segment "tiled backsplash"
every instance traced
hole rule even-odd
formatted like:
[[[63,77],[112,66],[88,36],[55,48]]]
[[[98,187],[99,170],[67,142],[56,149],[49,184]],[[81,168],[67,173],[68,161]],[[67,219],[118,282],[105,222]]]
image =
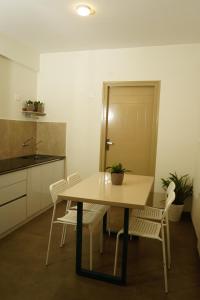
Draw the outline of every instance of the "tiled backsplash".
[[[36,137],[36,123],[34,122],[19,121],[11,120],[2,120],[1,118],[0,123],[0,159],[4,159],[14,157],[33,154],[35,153],[35,145],[34,143],[27,147],[22,147],[23,142],[33,136]]]
[[[4,159],[8,158],[34,154],[36,152],[40,154],[65,155],[66,145],[66,123],[38,122],[21,121],[13,120],[8,120],[0,119],[0,159]],[[24,142],[33,137],[33,138],[29,143],[28,141],[28,146],[24,147],[22,145]],[[41,143],[36,146],[36,145],[41,139]]]
[[[45,122],[39,122],[41,123],[37,123],[37,142],[41,141],[38,145],[36,151],[37,149],[37,153],[41,154],[62,155],[60,156],[66,155],[66,127],[66,123]]]

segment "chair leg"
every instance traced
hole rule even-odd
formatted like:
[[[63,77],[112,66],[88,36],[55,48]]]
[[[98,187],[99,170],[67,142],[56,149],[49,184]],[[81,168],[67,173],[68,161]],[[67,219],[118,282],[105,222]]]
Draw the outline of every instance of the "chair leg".
[[[168,269],[170,269],[171,263],[171,258],[170,243],[170,238],[169,225],[169,221],[167,216],[166,221],[166,231],[167,243],[167,247],[168,263]]]
[[[64,245],[66,238],[67,229],[67,225],[66,223],[64,231],[63,244]]]
[[[92,271],[92,267],[93,255],[93,233],[91,228],[89,229],[90,233],[90,242],[89,240],[90,246],[89,252],[90,258],[90,264],[89,262],[90,268],[89,266],[90,271]]]
[[[47,251],[46,260],[45,264],[48,265],[49,254],[51,241],[52,233],[53,226],[56,210],[56,203],[54,203],[53,211],[51,221],[49,236]]]
[[[64,228],[64,224],[63,224],[61,237],[60,246],[61,248],[63,246],[63,242]]]
[[[116,247],[115,252],[114,267],[114,272],[113,270],[114,277],[116,275],[117,261],[118,257],[118,253],[119,239],[120,233],[118,232],[116,239]]]
[[[163,260],[164,274],[165,290],[166,293],[168,293],[168,289],[167,274],[166,256],[165,242],[165,238],[163,225],[162,224],[161,235],[162,248],[163,254]]]
[[[50,228],[49,238],[48,243],[47,252],[46,259],[46,263],[45,261],[46,267],[48,265],[49,255],[50,248],[51,242],[52,233],[53,225],[53,220],[52,220]]]
[[[102,255],[103,251],[103,219],[100,223],[100,252]]]
[[[61,238],[60,247],[62,247],[63,246],[65,242],[66,234],[67,224],[63,224],[63,226]]]

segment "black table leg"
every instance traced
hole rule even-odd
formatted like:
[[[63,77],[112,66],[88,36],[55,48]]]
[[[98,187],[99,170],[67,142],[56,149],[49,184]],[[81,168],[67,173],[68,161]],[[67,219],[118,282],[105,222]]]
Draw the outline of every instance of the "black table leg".
[[[127,262],[128,244],[128,237],[129,219],[129,210],[130,209],[126,208],[124,210],[124,229],[123,240],[122,257],[121,274],[122,282],[125,283],[126,283],[127,271]]]
[[[82,202],[78,202],[77,205],[77,227],[76,244],[76,270],[77,274],[80,274],[81,270],[82,260],[82,227],[83,209],[83,204]]]
[[[77,206],[77,228],[76,249],[76,273],[79,275],[111,283],[115,284],[122,285],[126,284],[127,270],[127,261],[128,241],[129,211],[128,207],[124,209],[124,229],[123,242],[122,257],[121,272],[121,276],[115,276],[99,272],[87,270],[82,268],[82,230],[83,208],[83,203],[78,201]]]
[[[103,218],[103,232],[104,234],[107,233],[107,214],[106,212]]]

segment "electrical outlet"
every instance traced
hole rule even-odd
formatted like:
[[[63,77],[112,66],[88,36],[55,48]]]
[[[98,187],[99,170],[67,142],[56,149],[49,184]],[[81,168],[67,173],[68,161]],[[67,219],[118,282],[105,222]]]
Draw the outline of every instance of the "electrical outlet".
[[[19,94],[15,93],[14,96],[15,101],[17,102],[21,102],[21,96]]]

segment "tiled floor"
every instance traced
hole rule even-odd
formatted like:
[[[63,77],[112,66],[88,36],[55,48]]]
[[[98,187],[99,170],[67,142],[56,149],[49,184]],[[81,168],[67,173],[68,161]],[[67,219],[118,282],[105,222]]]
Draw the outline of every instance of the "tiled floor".
[[[185,218],[179,224],[171,223],[171,230],[172,258],[172,267],[168,274],[169,284],[169,293],[165,296],[164,289],[161,246],[159,242],[145,239],[136,239],[129,242],[128,269],[128,282],[127,286],[118,286],[98,281],[77,276],[75,272],[75,231],[71,229],[67,242],[63,248],[59,248],[60,228],[59,224],[55,227],[52,246],[50,256],[50,263],[48,267],[44,266],[47,244],[49,227],[51,215],[51,211],[48,211],[0,241],[0,299],[5,300],[62,300],[66,299],[73,300],[103,300],[109,299],[128,300],[152,300],[164,299],[175,300],[200,300],[200,262],[196,248],[196,239],[191,221]],[[114,257],[115,238],[106,236],[104,246],[104,254],[100,255],[98,251],[98,243],[99,239],[98,232],[96,232],[94,242],[94,263],[95,269],[108,272],[112,272]],[[84,245],[84,255],[83,262],[88,267],[88,237],[86,233]],[[61,203],[59,210],[64,207]]]

